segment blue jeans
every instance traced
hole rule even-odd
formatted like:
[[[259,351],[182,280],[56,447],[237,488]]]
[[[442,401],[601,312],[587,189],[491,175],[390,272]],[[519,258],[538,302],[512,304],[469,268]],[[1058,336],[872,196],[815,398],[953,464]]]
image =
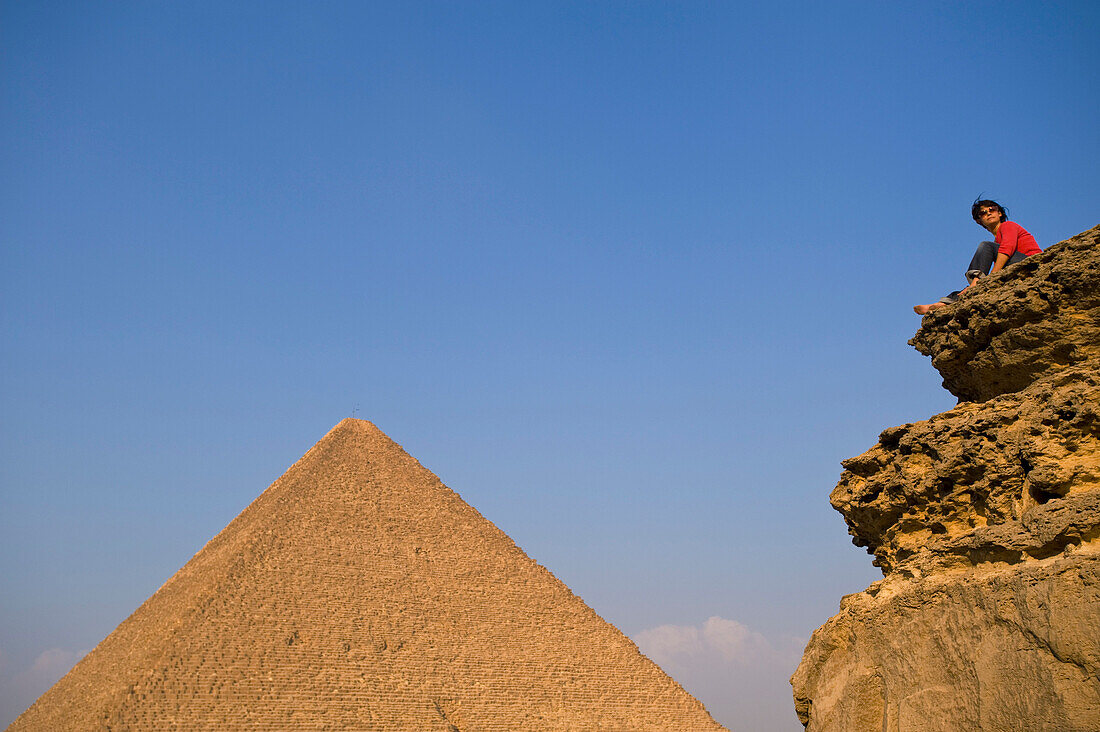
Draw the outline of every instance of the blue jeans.
[[[996,258],[999,247],[994,241],[983,241],[978,245],[965,276],[969,280],[988,274]],[[950,304],[956,302],[961,291],[954,291],[939,301]],[[1009,258],[1008,264],[1012,264],[1025,259],[1026,255],[1018,251]]]

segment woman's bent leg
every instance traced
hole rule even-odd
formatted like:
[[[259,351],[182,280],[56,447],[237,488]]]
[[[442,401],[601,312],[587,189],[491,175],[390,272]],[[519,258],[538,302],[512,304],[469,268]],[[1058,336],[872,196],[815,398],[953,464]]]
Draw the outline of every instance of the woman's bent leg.
[[[997,254],[998,246],[995,242],[989,241],[983,241],[978,246],[971,261],[970,265],[965,274],[968,281],[989,273]]]
[[[971,261],[970,266],[965,275],[968,282],[968,287],[979,277],[988,274],[996,258],[999,247],[994,241],[984,241],[979,244]],[[953,291],[935,303],[914,306],[914,311],[919,314],[924,315],[934,310],[957,301],[962,291]],[[1021,254],[1017,252],[1010,260],[1010,264],[1023,258]]]

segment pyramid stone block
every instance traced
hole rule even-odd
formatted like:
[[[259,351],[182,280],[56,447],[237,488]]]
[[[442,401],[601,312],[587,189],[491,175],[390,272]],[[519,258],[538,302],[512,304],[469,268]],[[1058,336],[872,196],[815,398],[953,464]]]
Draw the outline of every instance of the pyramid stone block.
[[[702,706],[544,568],[529,558],[504,534],[369,422],[348,419],[337,425],[14,723],[9,730],[479,730],[721,730]]]

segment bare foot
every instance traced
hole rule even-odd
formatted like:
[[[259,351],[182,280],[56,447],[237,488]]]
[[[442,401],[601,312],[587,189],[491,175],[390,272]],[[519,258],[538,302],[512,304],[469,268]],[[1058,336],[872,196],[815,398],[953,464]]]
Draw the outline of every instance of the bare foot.
[[[914,312],[921,315],[925,315],[937,309],[945,306],[945,303],[939,302],[934,303],[914,306]]]

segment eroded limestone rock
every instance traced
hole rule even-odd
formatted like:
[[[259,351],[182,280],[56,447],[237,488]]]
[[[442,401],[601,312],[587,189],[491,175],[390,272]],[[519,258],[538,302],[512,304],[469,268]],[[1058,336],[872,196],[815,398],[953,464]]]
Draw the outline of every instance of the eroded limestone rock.
[[[1094,732],[1100,724],[1100,687],[1095,676],[1100,664],[1100,547],[1094,541],[1069,556],[1016,564],[990,563],[971,572],[940,575],[918,581],[888,582],[844,599],[840,613],[815,632],[794,678],[796,710],[810,732],[951,732],[975,730],[990,732]]]
[[[1100,225],[981,280],[975,287],[964,290],[957,305],[939,309],[924,318],[920,329],[909,342],[921,353],[932,357],[933,366],[942,374],[944,387],[962,401],[980,401],[1024,388],[1041,375],[1100,356]]]
[[[855,543],[871,552],[885,579],[842,600],[840,613],[815,632],[792,679],[797,713],[808,731],[926,732],[956,730],[1080,732],[1100,730],[1100,257],[1099,226],[987,279],[953,305],[928,315],[911,343],[932,360],[960,405],[928,420],[884,430],[874,448],[848,461],[830,500],[844,516]]]
[[[860,456],[846,460],[840,482],[831,495],[832,505],[844,515],[856,545],[866,546],[885,573],[897,572],[910,577],[992,561],[1012,561],[1053,556],[1069,545],[1093,538],[1100,524],[1100,361],[1091,361],[1042,378],[1024,390],[980,403],[966,403],[928,420],[884,430],[877,445]]]

